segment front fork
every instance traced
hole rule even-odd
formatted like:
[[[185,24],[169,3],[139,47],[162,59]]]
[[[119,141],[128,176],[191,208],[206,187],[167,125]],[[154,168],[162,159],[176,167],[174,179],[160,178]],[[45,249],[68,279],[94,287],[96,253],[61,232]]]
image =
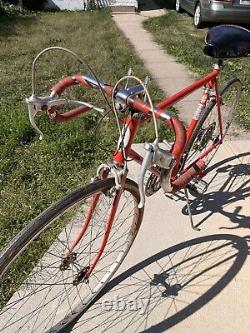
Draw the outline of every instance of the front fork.
[[[112,188],[110,193],[114,198],[110,211],[107,222],[105,226],[105,230],[104,234],[102,238],[100,247],[96,255],[93,259],[91,263],[87,266],[81,269],[73,280],[73,284],[77,285],[83,281],[87,283],[91,274],[95,268],[103,253],[108,241],[109,237],[113,224],[115,216],[121,195],[123,191],[127,175],[127,171],[123,169],[123,172],[119,174],[115,171],[113,171],[112,167],[106,165],[101,167],[98,171],[99,176],[96,178],[101,179],[106,179],[110,173],[116,173],[115,181],[116,185]],[[69,247],[64,258],[63,259],[59,269],[65,270],[69,267],[70,263],[74,263],[76,259],[76,254],[73,252],[76,247],[84,236],[89,226],[99,201],[101,193],[93,195],[90,206],[87,211],[86,216],[76,238]]]

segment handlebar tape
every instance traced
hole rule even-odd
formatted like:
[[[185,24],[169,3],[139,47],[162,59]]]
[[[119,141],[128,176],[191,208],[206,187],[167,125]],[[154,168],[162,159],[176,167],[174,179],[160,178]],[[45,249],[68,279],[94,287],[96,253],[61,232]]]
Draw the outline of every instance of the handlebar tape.
[[[165,124],[169,126],[174,130],[175,134],[175,141],[171,152],[176,160],[176,166],[179,162],[179,158],[183,152],[185,146],[186,140],[186,132],[184,126],[180,120],[176,116],[172,116],[168,119],[165,117],[161,117],[166,113],[161,110],[156,110],[155,114],[157,118],[162,118]],[[97,88],[99,87],[94,87],[85,79],[81,73],[77,73],[73,75],[62,79],[58,83],[53,86],[51,90],[58,95],[61,95],[63,91],[69,87],[74,85],[81,84],[87,88]],[[80,107],[67,112],[63,115],[56,114],[55,119],[56,121],[61,122],[67,121],[79,114],[88,111],[88,109]],[[150,106],[141,100],[140,99],[136,99],[131,101],[131,106],[140,112],[149,114],[150,110]],[[111,96],[113,92],[113,87],[109,85],[105,84],[102,87],[102,88],[108,96]]]
[[[89,107],[85,106],[80,106],[69,111],[64,113],[65,114],[60,114],[52,108],[49,110],[48,111],[49,114],[52,119],[58,123],[62,123],[70,121],[77,116],[79,116],[79,115],[89,111],[90,109]]]
[[[170,116],[168,120],[167,118],[163,116],[167,113],[161,110],[155,110],[155,114],[157,118],[161,118],[166,125],[167,125],[174,130],[175,134],[175,141],[171,152],[176,160],[176,162],[177,166],[179,162],[179,158],[183,152],[185,146],[186,140],[186,132],[183,123],[175,116]],[[150,106],[147,104],[138,99],[137,99],[132,102],[132,106],[139,111],[143,113],[149,113],[150,111]]]
[[[74,74],[74,75],[62,78],[62,79],[51,88],[51,90],[59,96],[63,93],[63,91],[70,87],[74,85],[81,84],[87,88],[91,88],[91,87],[83,77],[80,73],[79,73]]]

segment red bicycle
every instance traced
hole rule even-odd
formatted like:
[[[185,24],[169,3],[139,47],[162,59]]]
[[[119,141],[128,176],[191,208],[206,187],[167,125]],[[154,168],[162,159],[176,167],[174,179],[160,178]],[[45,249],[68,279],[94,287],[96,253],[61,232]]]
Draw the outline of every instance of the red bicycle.
[[[219,80],[224,58],[241,57],[250,55],[250,32],[246,29],[234,26],[218,26],[208,31],[204,52],[218,60],[209,74],[154,106],[151,101],[145,83],[130,75],[123,78],[113,87],[92,77],[78,73],[64,78],[54,85],[49,96],[39,97],[35,95],[35,69],[38,58],[50,49],[63,49],[56,47],[44,50],[35,59],[33,65],[33,92],[31,97],[27,99],[31,124],[41,133],[35,122],[35,116],[38,111],[46,112],[50,118],[59,123],[67,122],[91,110],[104,111],[91,104],[76,100],[69,100],[62,97],[63,92],[69,87],[76,85],[98,90],[105,95],[111,97],[120,134],[120,138],[112,162],[103,164],[98,168],[96,176],[91,183],[65,196],[38,216],[13,239],[0,254],[1,309],[0,316],[0,332],[55,332],[68,325],[74,318],[87,309],[114,274],[126,256],[136,236],[142,221],[145,202],[145,195],[150,196],[160,188],[166,193],[172,193],[184,189],[188,201],[187,188],[197,191],[206,191],[206,184],[202,179],[206,172],[207,167],[229,130],[241,94],[241,82],[237,79],[231,79],[220,88]],[[203,92],[198,107],[187,129],[178,117],[165,110],[192,92],[203,87]],[[146,154],[144,158],[132,149],[134,138],[139,127],[152,121],[155,125],[156,137],[154,142],[145,144]],[[157,118],[172,128],[175,134],[175,141],[165,149],[159,146],[158,132],[156,122]],[[128,178],[128,159],[132,159],[141,165],[141,169],[138,184]],[[58,108],[74,102],[78,107],[64,113],[59,113]],[[124,125],[120,128],[116,114],[124,111]],[[144,178],[148,169],[151,173],[144,187]],[[78,58],[73,51],[65,50]],[[132,80],[138,81],[136,85],[131,85]],[[125,87],[119,87],[126,80]]]

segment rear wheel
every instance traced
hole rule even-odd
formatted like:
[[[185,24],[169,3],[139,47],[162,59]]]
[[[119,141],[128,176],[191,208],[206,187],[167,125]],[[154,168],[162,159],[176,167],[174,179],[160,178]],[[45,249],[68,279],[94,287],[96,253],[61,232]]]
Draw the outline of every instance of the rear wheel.
[[[203,114],[197,125],[187,148],[187,155],[185,164],[185,168],[195,162],[198,158],[213,146],[217,146],[207,155],[203,159],[207,167],[217,151],[220,145],[220,141],[225,139],[225,137],[231,138],[236,135],[236,131],[234,125],[232,125],[239,100],[241,92],[241,82],[237,79],[233,79],[228,81],[221,90],[221,102],[220,106],[221,110],[222,134],[221,134],[216,103],[213,99],[205,109]]]
[[[109,238],[103,253],[87,282],[83,279],[84,273],[90,266],[99,250],[104,235],[106,231],[106,223],[116,196],[114,179],[110,178],[92,183],[70,194],[58,201],[32,221],[32,223],[21,231],[0,254],[0,331],[8,333],[21,332],[55,332],[65,326],[80,313],[86,310],[116,271],[127,254],[134,240],[140,226],[143,215],[143,209],[137,208],[140,198],[137,185],[132,180],[127,180],[118,204]],[[85,233],[73,250],[69,251],[85,225],[86,229]],[[88,225],[85,221],[91,216]],[[92,204],[96,199],[96,205]]]
[[[196,6],[194,14],[193,23],[196,28],[201,28],[203,27],[203,23],[201,11],[201,6],[199,2]]]

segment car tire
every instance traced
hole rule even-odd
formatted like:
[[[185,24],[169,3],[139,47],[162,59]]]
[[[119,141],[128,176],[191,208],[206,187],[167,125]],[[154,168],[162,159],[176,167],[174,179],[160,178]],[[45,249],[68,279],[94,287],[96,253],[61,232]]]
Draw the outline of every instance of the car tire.
[[[175,10],[178,12],[182,12],[183,11],[181,7],[181,3],[180,5],[181,0],[176,0],[175,3]]]
[[[196,6],[194,14],[193,23],[196,28],[201,28],[203,27],[203,23],[201,11],[201,6],[199,2],[198,2]]]

